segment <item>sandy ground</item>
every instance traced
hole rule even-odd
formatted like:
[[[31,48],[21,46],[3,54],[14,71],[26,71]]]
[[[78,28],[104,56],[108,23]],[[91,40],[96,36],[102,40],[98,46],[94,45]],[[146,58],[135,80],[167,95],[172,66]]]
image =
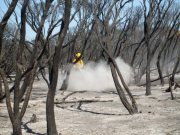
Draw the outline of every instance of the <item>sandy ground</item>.
[[[62,91],[57,91],[55,102],[55,109],[57,128],[59,133],[62,133],[62,135],[180,135],[180,88],[173,92],[176,97],[176,100],[171,100],[170,93],[166,93],[163,91],[167,88],[167,84],[163,87],[159,86],[152,86],[152,95],[148,97],[144,95],[145,93],[145,87],[129,86],[137,102],[139,111],[141,113],[133,115],[129,115],[126,109],[122,105],[118,96],[115,90],[103,91],[65,91],[63,94]],[[41,83],[36,80],[33,90],[31,98],[29,103],[28,108],[24,117],[22,125],[22,129],[23,135],[42,135],[46,133],[46,125],[45,108],[46,96],[47,92],[46,88],[41,87]],[[11,124],[8,115],[5,103],[0,103],[0,135],[9,135],[12,133]],[[33,123],[29,121],[34,113],[37,117],[37,122]],[[62,98],[64,98],[67,103],[62,103]]]

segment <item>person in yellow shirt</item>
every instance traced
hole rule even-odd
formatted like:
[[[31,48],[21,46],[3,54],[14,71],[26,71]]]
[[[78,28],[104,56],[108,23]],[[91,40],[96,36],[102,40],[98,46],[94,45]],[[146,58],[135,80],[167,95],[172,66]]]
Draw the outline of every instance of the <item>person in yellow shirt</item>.
[[[77,52],[79,53],[76,53],[75,57],[72,61],[74,65],[73,66],[74,68],[80,70],[84,67],[84,63],[81,57],[81,53]],[[66,90],[68,86],[69,80],[69,78],[71,70],[72,67],[71,67],[67,70],[66,74],[66,78],[63,80],[63,83],[60,89],[61,90]]]
[[[73,58],[74,68],[78,69],[82,69],[84,67],[84,63],[82,59],[83,58],[79,58],[81,57],[81,53],[77,52],[79,53],[76,53],[74,60]]]

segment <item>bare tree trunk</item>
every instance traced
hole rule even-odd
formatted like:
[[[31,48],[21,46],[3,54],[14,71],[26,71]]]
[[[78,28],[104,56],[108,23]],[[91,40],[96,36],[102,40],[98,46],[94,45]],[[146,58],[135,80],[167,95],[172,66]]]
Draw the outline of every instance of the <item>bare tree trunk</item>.
[[[101,41],[100,44],[102,48],[108,56],[108,60],[110,61],[110,66],[112,75],[114,82],[116,88],[121,101],[127,110],[128,110],[129,114],[133,114],[138,112],[138,108],[137,107],[136,102],[131,93],[123,78],[121,73],[115,61],[111,55],[111,54],[108,49],[106,49],[103,45]],[[132,103],[132,106],[127,99],[122,87],[119,82],[119,81],[118,77],[119,75],[119,79],[120,77],[121,82],[127,93]],[[118,74],[118,76],[116,75]]]
[[[20,83],[21,81],[22,69],[18,66],[22,64],[22,57],[24,49],[25,38],[26,32],[26,11],[29,1],[30,0],[24,0],[24,2],[22,6],[21,13],[21,23],[20,36],[20,40],[18,48],[18,50],[16,58],[17,63],[16,68],[16,76],[15,81],[14,98],[14,119],[16,120],[12,121],[13,131],[13,135],[20,135],[22,134],[21,127],[21,123],[23,115],[21,117],[21,113],[24,112],[25,112],[27,106],[21,110],[19,109],[21,98],[21,94]],[[27,99],[25,99],[27,103],[28,103]],[[26,104],[25,101],[24,104]]]
[[[180,63],[180,57],[179,55],[175,64],[175,66],[172,73],[172,80],[174,83],[175,79],[175,75],[177,70]],[[180,51],[179,50],[179,52],[180,52]]]
[[[21,126],[21,121],[18,117],[16,120],[15,119],[12,125],[13,127],[13,135],[22,135]]]
[[[73,67],[69,67],[66,72],[66,78],[64,79],[61,87],[60,90],[66,90],[68,87],[69,79],[71,71],[71,68]]]
[[[1,75],[0,77],[0,98],[2,98],[4,94],[3,95],[2,84]],[[4,99],[0,100],[0,103],[4,102],[3,101],[3,100]]]
[[[0,71],[0,75],[3,81],[5,91],[6,99],[6,103],[9,116],[10,119],[12,123],[13,123],[15,119],[14,118],[13,110],[11,105],[10,96],[9,88],[7,80],[5,73],[1,68]]]
[[[130,90],[125,82],[123,77],[121,73],[115,60],[108,54],[109,58],[110,60],[111,58],[111,61],[115,69],[115,70],[117,73],[121,81],[122,85],[126,91],[132,103],[132,105],[129,104],[128,99],[127,101],[125,100],[123,101],[128,102],[126,105],[129,106],[129,105],[131,106],[127,108],[131,110],[129,110],[130,115],[132,110],[134,112],[132,114],[139,112],[138,111],[137,105],[135,100]],[[121,88],[123,92],[123,89],[120,84],[120,90]],[[120,82],[115,82],[118,83]],[[119,81],[118,79],[117,81]]]
[[[144,95],[148,95],[146,96],[151,95],[151,85],[150,72],[150,66],[151,60],[150,49],[147,53],[147,60],[146,73],[146,94]],[[149,48],[149,46],[146,47]]]
[[[54,111],[54,100],[55,92],[54,88],[50,88],[47,95],[46,107],[46,111],[47,127],[47,131],[48,135],[56,135],[58,134],[56,126]],[[58,76],[56,75],[55,75],[56,77]]]
[[[64,41],[65,36],[66,36],[69,24],[71,8],[71,0],[66,0],[65,2],[65,6],[63,18],[61,26],[61,31],[60,29],[58,40],[58,44],[56,48],[55,49],[55,53],[53,57],[52,70],[50,72],[50,85],[47,97],[46,106],[46,110],[47,128],[47,134],[50,135],[57,135],[58,133],[56,127],[54,111],[54,98],[56,90],[57,85],[58,73],[59,64],[60,54],[62,49],[62,45]]]
[[[164,86],[164,80],[161,68],[160,63],[160,52],[157,59],[157,64],[156,62],[157,66],[158,72],[160,80],[162,86]]]
[[[121,101],[127,110],[128,110],[129,114],[134,114],[135,113],[132,107],[129,103],[126,97],[122,87],[121,86],[119,82],[115,68],[112,62],[111,61],[110,66],[111,70],[113,79],[114,81],[115,86],[117,90],[119,96],[121,100]]]
[[[172,77],[169,78],[169,87],[165,90],[165,92],[170,92],[171,98],[173,100],[175,99],[174,95],[173,94],[172,86],[174,85],[174,82],[172,81]],[[174,91],[176,88],[174,88]],[[176,87],[176,86],[175,86]]]
[[[151,81],[150,76],[151,58],[152,56],[150,44],[150,33],[152,20],[153,6],[152,6],[154,2],[152,1],[148,2],[150,3],[149,7],[150,5],[150,8],[147,15],[147,11],[146,0],[143,0],[144,8],[144,33],[145,43],[147,50],[147,58],[146,73],[146,91],[145,95],[151,95],[151,83],[150,79]]]
[[[113,60],[113,63],[119,77],[123,86],[127,93],[132,103],[133,113],[137,113],[138,111],[137,105],[135,100],[129,88],[125,82],[123,77],[118,67],[117,63]]]

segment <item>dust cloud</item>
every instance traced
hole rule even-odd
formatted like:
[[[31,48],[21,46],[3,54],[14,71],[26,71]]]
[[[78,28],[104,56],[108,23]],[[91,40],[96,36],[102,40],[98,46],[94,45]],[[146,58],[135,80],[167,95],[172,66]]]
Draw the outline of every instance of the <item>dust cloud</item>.
[[[97,63],[93,62],[89,62],[85,65],[83,69],[79,70],[73,68],[69,77],[68,90],[84,90],[95,91],[99,91],[115,89],[115,88],[109,65],[104,61],[101,61]],[[132,81],[133,75],[133,73],[131,67],[120,58],[119,57],[115,59],[122,74],[126,83],[128,84]],[[59,78],[58,85],[59,89],[62,84],[62,80],[66,77],[65,76],[61,71]]]

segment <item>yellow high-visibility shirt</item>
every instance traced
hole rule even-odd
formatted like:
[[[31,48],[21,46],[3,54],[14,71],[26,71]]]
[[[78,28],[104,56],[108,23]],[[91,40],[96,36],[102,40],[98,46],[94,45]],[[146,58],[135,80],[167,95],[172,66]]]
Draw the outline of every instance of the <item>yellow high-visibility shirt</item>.
[[[84,67],[84,63],[82,59],[78,60],[74,65],[74,68],[80,69]],[[74,62],[78,59],[74,58],[76,59],[73,59],[73,63]]]

